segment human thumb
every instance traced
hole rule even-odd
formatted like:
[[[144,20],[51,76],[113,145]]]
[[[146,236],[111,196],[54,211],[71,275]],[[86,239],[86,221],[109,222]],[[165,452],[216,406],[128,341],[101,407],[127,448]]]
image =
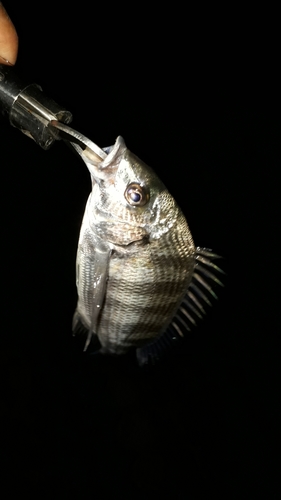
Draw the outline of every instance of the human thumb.
[[[18,49],[18,38],[16,30],[3,5],[0,1],[0,64],[14,65],[16,61],[17,57]]]

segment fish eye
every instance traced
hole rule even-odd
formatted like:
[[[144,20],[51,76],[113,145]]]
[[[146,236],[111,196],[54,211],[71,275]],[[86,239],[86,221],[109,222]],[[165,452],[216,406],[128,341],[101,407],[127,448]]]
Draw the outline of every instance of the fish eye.
[[[127,186],[125,193],[125,197],[128,203],[133,206],[141,206],[145,205],[148,201],[149,199],[149,195],[145,187],[137,183],[132,183]]]

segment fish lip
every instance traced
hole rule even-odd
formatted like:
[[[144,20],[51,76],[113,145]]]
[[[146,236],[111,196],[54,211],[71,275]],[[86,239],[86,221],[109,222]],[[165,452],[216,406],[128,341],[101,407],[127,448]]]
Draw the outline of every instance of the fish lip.
[[[118,136],[115,142],[112,146],[102,149],[108,154],[105,158],[100,161],[98,161],[96,156],[91,149],[87,147],[83,150],[81,154],[81,158],[85,163],[89,171],[92,180],[92,184],[99,184],[103,181],[107,180],[107,183],[112,183],[117,169],[122,158],[127,148],[123,138],[120,136]]]
[[[104,148],[103,147],[103,151],[107,152],[107,156],[101,161],[96,161],[92,159],[91,158],[91,151],[86,149],[87,150],[83,150],[82,157],[84,160],[83,156],[91,161],[93,165],[98,166],[98,169],[101,171],[105,170],[108,166],[110,166],[112,162],[122,155],[127,148],[124,140],[122,136],[118,136],[116,139],[115,143],[111,146]],[[94,176],[95,178],[95,174],[93,174]]]
[[[104,168],[108,166],[112,161],[115,157],[119,156],[123,153],[126,148],[127,150],[125,142],[122,136],[118,136],[115,141],[114,145],[103,149],[109,150],[109,151],[106,158],[99,164],[101,168]]]

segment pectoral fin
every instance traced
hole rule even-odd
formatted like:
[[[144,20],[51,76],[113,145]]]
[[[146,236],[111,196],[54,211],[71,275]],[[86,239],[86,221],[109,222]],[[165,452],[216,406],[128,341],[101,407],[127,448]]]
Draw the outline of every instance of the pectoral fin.
[[[105,296],[109,261],[112,249],[100,242],[89,250],[89,246],[85,253],[85,248],[81,247],[77,268],[77,285],[79,298],[77,314],[81,317],[83,323],[83,313],[85,314],[84,323],[89,324],[90,320],[90,328],[88,332],[87,339],[85,344],[84,351],[88,348],[93,334],[97,334],[98,326],[98,319],[101,312]]]
[[[91,327],[90,338],[88,337],[84,350],[86,350],[91,338],[92,332],[97,333],[97,328],[98,318],[100,314],[103,304],[105,296],[108,271],[109,260],[111,252],[110,248],[104,247],[105,248],[99,247],[101,248],[96,247],[94,255],[94,262],[93,285],[94,288],[93,293],[93,301],[91,323]]]

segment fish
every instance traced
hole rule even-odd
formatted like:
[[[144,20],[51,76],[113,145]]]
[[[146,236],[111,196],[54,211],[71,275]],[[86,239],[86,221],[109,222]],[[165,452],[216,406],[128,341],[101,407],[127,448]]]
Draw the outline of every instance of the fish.
[[[106,156],[103,160],[86,148],[81,156],[90,172],[92,187],[86,206],[79,237],[76,265],[76,282],[78,299],[72,325],[73,335],[86,335],[84,350],[88,349],[89,345],[95,346],[94,350],[103,354],[122,355],[134,349],[139,366],[153,364],[179,339],[196,324],[195,317],[202,318],[205,313],[204,302],[210,305],[211,296],[216,297],[210,282],[223,285],[216,275],[224,272],[212,261],[220,257],[208,249],[195,246],[186,218],[173,197],[153,170],[127,148],[123,138],[119,136],[113,146],[104,149]]]

